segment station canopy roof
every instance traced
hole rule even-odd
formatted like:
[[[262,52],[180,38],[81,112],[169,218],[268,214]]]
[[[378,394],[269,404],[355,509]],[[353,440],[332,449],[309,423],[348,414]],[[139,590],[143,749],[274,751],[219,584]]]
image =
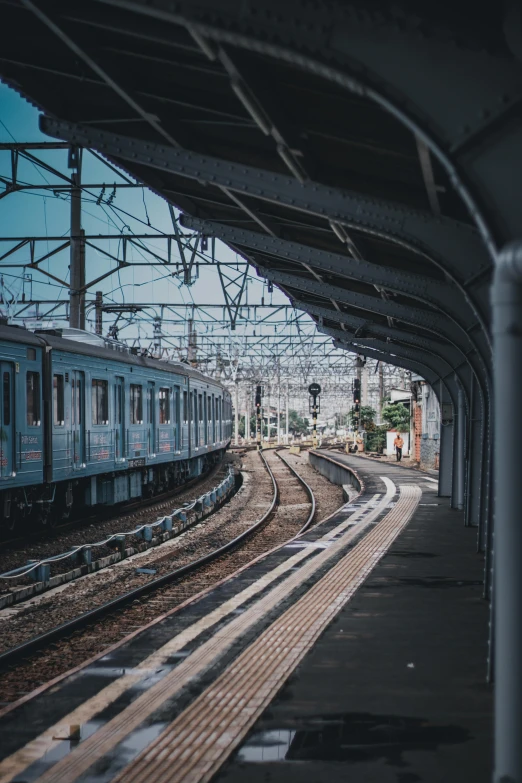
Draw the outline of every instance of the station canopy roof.
[[[487,332],[489,313],[485,286],[470,297],[463,291],[470,280],[487,283],[491,264],[488,254],[447,172],[420,136],[370,95],[301,62],[299,57],[274,56],[266,36],[250,33],[257,43],[250,46],[227,32],[225,19],[220,36],[193,22],[224,3],[117,2],[4,2],[0,2],[4,22],[0,63],[1,77],[44,111],[41,127],[48,135],[97,150],[180,209],[182,231],[195,230],[221,239],[256,266],[258,273],[278,286],[342,346],[370,356],[394,355],[399,363],[430,378],[420,357],[427,351],[454,366],[467,349],[457,335]],[[435,366],[439,378],[448,368]]]

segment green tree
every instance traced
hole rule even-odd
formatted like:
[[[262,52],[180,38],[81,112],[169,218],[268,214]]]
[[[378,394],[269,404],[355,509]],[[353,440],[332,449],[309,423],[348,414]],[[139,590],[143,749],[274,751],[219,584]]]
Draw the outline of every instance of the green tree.
[[[386,443],[386,433],[388,429],[388,425],[374,425],[373,430],[367,432],[366,441],[366,450],[375,452],[382,453]]]
[[[307,434],[309,425],[309,422],[308,418],[303,418],[298,415],[297,411],[293,410],[289,410],[289,432],[295,435]]]
[[[366,431],[372,431],[375,427],[374,420],[377,412],[370,406],[360,406],[359,417],[359,421],[360,427]],[[355,416],[355,411],[353,409],[349,412],[348,417],[352,428]]]
[[[397,403],[389,403],[385,405],[382,410],[382,415],[389,428],[398,430],[400,432],[405,432],[409,430],[410,424],[410,409],[398,401]]]

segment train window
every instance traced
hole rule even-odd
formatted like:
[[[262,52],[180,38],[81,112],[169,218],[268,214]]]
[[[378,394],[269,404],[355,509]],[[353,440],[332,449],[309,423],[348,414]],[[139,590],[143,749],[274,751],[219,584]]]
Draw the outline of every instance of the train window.
[[[187,391],[183,391],[183,420],[184,422],[188,422],[188,398]]]
[[[170,424],[171,420],[170,405],[170,389],[166,388],[159,388],[159,424]]]
[[[204,418],[203,403],[203,398],[201,394],[199,396],[199,421],[203,423]]]
[[[209,394],[207,398],[208,400],[208,421],[210,422],[212,421],[212,417],[213,401],[210,395]]]
[[[40,374],[36,372],[28,371],[26,377],[27,421],[28,426],[40,426]]]
[[[132,384],[130,386],[130,424],[143,424],[143,410],[142,389],[142,385]]]
[[[27,359],[32,361],[36,360],[36,349],[34,348],[27,348]]]
[[[11,422],[11,389],[10,372],[3,372],[3,425],[7,427]]]
[[[92,404],[92,425],[101,425],[108,424],[108,420],[109,416],[108,411],[108,380],[92,379],[92,392],[91,396]]]
[[[64,426],[64,376],[55,374],[53,377],[53,422],[55,426]]]

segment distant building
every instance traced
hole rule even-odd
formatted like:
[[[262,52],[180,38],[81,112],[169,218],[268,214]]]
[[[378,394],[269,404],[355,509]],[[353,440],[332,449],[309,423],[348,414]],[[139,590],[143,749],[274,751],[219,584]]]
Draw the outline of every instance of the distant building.
[[[417,375],[412,377],[412,387],[414,403],[413,423],[415,444],[414,457],[422,469],[438,469],[439,465],[440,445],[440,408],[438,400],[431,386]]]

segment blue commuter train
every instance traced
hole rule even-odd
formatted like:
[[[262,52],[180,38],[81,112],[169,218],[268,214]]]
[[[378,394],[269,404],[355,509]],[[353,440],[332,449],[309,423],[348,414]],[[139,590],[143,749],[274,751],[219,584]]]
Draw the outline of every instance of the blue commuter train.
[[[0,324],[0,528],[21,530],[31,520],[53,523],[87,506],[112,505],[136,498],[150,496],[180,485],[204,472],[220,459],[231,438],[231,396],[222,385],[183,363],[163,361],[137,355],[121,344],[75,329],[47,330],[33,333],[22,328]]]

